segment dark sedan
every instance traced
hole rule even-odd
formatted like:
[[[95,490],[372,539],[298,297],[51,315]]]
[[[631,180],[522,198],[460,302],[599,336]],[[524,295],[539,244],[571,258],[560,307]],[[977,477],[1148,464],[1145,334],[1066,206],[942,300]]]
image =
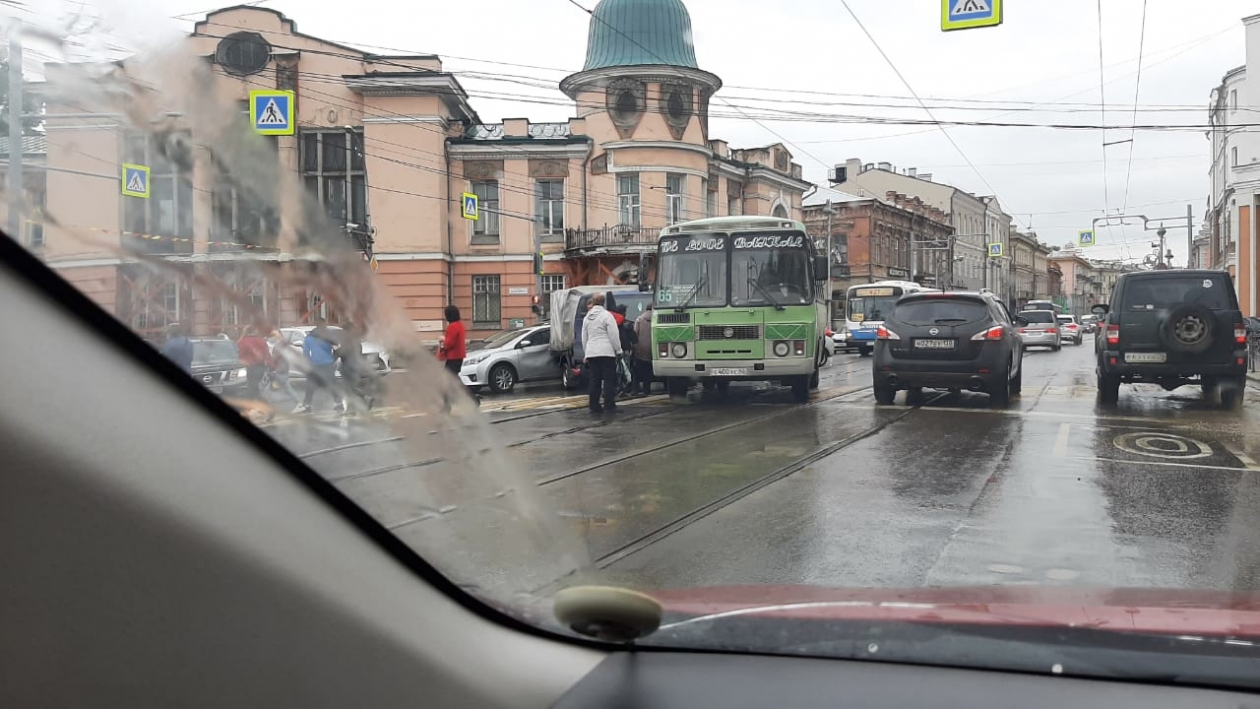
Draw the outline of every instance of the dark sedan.
[[[239,354],[235,343],[227,339],[205,338],[193,338],[192,377],[211,391],[219,394],[234,395],[244,394],[247,387],[246,371],[239,358]]]

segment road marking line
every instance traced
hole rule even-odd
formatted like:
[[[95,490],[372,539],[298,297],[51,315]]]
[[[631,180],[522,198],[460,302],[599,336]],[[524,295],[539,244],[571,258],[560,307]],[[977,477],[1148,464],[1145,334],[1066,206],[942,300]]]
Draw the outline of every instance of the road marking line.
[[[1248,470],[1260,472],[1260,465],[1237,445],[1221,441],[1221,443],[1228,451],[1242,462]]]
[[[1140,467],[1151,466],[1158,466],[1213,470],[1232,472],[1260,472],[1260,470],[1253,471],[1243,468],[1209,465],[1141,460],[1118,459],[1103,457],[1078,457],[1072,459],[1092,462],[1096,461],[1121,463]]]
[[[406,419],[422,417],[427,416],[427,412],[417,412],[419,413],[414,413],[402,415],[400,418]]]
[[[1054,457],[1062,459],[1067,457],[1069,440],[1072,424],[1066,423],[1061,423],[1059,429],[1054,446],[1053,453]]]

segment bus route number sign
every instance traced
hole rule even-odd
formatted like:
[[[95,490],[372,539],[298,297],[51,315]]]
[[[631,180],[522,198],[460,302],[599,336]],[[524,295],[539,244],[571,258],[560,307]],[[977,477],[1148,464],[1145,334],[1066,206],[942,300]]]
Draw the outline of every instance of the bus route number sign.
[[[855,292],[855,297],[873,297],[890,296],[894,295],[894,289],[885,287],[883,288],[878,288],[860,289]]]

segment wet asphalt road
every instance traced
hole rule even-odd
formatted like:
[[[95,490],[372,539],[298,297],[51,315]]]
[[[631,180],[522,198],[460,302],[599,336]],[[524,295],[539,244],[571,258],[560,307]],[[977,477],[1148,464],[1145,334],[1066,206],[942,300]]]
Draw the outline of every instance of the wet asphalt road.
[[[839,354],[824,371],[822,385],[806,405],[793,404],[781,387],[734,386],[727,402],[694,395],[684,404],[659,395],[627,402],[616,415],[591,416],[583,398],[546,388],[486,399],[480,412],[462,402],[451,415],[394,379],[388,405],[370,414],[277,418],[267,430],[456,581],[499,597],[592,579],[642,589],[757,584],[903,588],[994,584],[1241,589],[1260,588],[1260,391],[1252,389],[1242,412],[1228,412],[1205,400],[1197,388],[1123,387],[1118,407],[1096,404],[1090,345],[1027,355],[1023,395],[1006,408],[994,408],[983,394],[930,394],[921,406],[876,406],[870,392],[870,360]]]

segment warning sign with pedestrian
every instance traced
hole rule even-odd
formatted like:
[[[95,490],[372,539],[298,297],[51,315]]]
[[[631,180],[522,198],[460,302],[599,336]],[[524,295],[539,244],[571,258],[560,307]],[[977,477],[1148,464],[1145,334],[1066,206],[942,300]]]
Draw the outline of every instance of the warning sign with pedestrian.
[[[294,111],[295,107],[295,94],[291,91],[263,90],[250,91],[250,113],[252,125],[257,133],[265,135],[293,135],[295,131]]]
[[[479,200],[477,195],[473,193],[462,193],[462,215],[464,219],[476,221],[479,219]]]
[[[942,11],[941,26],[943,31],[956,30],[1000,25],[1002,21],[1002,0],[942,0]]]
[[[1082,247],[1086,247],[1095,245],[1095,234],[1093,230],[1082,230],[1078,232],[1078,244]]]
[[[1003,244],[999,242],[988,244],[988,255],[992,258],[1001,258],[1003,255]]]
[[[121,191],[123,195],[128,196],[147,199],[150,197],[150,167],[136,164],[122,164]]]

